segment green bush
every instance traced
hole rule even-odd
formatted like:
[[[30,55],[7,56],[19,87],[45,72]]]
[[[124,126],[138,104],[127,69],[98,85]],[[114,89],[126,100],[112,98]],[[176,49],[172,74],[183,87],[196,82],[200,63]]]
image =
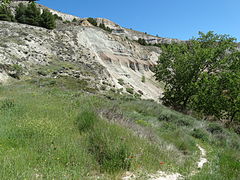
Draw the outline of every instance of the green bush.
[[[73,22],[77,22],[77,19],[75,18],[71,21]]]
[[[207,132],[202,129],[194,129],[191,134],[192,136],[198,139],[200,139],[204,141],[208,141],[208,136]]]
[[[11,71],[13,72],[9,73],[10,76],[16,79],[20,79],[20,77],[22,74],[23,70],[22,66],[17,64],[14,64],[6,68],[10,71]]]
[[[99,164],[101,168],[101,171],[105,171],[110,173],[114,173],[119,171],[122,170],[129,170],[130,166],[131,166],[131,162],[128,158],[130,155],[129,151],[126,145],[120,137],[113,134],[112,135],[113,132],[105,130],[98,129],[93,132],[92,132],[89,138],[89,144],[88,148],[89,152],[93,155]]]
[[[106,31],[111,32],[112,32],[112,29],[108,27],[107,27],[102,23],[98,26],[102,29]]]
[[[0,107],[1,110],[9,110],[14,108],[15,106],[15,102],[11,99],[6,99],[2,101]]]
[[[209,123],[207,128],[207,132],[208,131],[213,134],[219,134],[224,132],[222,131],[224,131],[222,126],[220,124],[216,123]]]
[[[139,119],[141,120],[136,120],[135,122],[140,125],[146,127],[151,126],[149,125],[151,124],[146,121]]]
[[[192,126],[192,122],[190,118],[180,115],[169,112],[167,113],[163,113],[158,116],[158,120],[160,121],[171,122],[177,125],[182,126]]]
[[[49,29],[54,29],[56,26],[55,18],[49,10],[45,9],[44,9],[42,14],[41,15],[39,25],[42,27]]]
[[[62,17],[61,17],[56,14],[53,15],[56,20],[61,20],[62,21],[63,20]]]
[[[5,21],[15,21],[14,15],[12,13],[10,8],[6,5],[2,5],[4,4],[0,5],[0,20]]]
[[[125,84],[123,79],[118,79],[118,83],[123,86]]]
[[[31,3],[30,3],[26,6],[22,3],[19,4],[16,9],[16,13],[15,17],[17,21],[17,22],[30,25],[43,27],[49,29],[54,29],[56,26],[56,20],[58,16],[57,15],[53,15],[49,10],[46,9],[45,8],[41,14],[40,8],[39,8],[35,5],[37,4],[33,2]]]
[[[126,91],[131,94],[134,94],[134,89],[132,88],[126,88]]]
[[[145,39],[139,38],[138,41],[138,43],[144,46],[148,45],[147,44],[147,41],[146,43]]]
[[[196,145],[194,139],[185,132],[183,131],[185,130],[176,129],[176,130],[163,135],[164,139],[165,139],[170,142],[174,144],[183,154],[189,154],[187,155],[194,153],[196,149]]]
[[[141,80],[144,84],[146,81],[146,79],[144,75],[143,75]]]
[[[86,20],[94,26],[97,26],[97,21],[93,18],[90,17]]]
[[[98,120],[98,118],[95,112],[91,111],[89,107],[89,110],[85,110],[78,115],[76,121],[76,123],[78,130],[81,132],[79,133],[86,132],[93,129],[95,124]]]
[[[41,19],[41,13],[39,7],[38,9],[36,5],[33,1],[32,3],[30,3],[26,6],[22,3],[20,3],[16,9],[16,18],[17,22],[21,23],[26,24],[37,26],[39,26],[39,23]]]
[[[170,114],[160,114],[158,118],[159,121],[163,121],[170,122],[173,118],[174,117]]]

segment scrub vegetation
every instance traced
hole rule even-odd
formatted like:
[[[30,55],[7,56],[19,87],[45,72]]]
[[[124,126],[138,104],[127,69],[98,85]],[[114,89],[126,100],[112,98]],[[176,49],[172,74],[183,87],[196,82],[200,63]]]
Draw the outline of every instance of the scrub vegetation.
[[[200,154],[196,144],[199,144],[206,149],[208,162],[200,172],[188,179],[239,179],[240,164],[239,166],[240,139],[238,135],[216,122],[209,123],[171,110],[150,100],[142,100],[136,99],[132,96],[110,91],[104,94],[98,93],[92,94],[88,92],[71,89],[71,85],[67,85],[68,81],[60,79],[56,80],[63,83],[50,83],[54,80],[46,77],[44,86],[38,84],[43,81],[34,80],[20,81],[16,83],[0,87],[0,172],[0,179],[85,179],[120,179],[127,170],[139,175],[140,179],[146,179],[147,174],[160,170],[168,172],[179,172],[186,177],[197,168],[197,164]]]

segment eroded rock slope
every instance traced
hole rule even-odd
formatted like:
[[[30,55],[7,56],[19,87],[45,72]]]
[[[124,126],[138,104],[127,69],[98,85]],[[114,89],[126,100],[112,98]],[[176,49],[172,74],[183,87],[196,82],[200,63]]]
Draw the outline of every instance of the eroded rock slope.
[[[115,30],[111,33],[85,23],[69,23],[60,25],[54,30],[48,30],[43,28],[20,24],[0,21],[0,65],[1,63],[0,81],[7,81],[15,69],[7,68],[13,65],[21,66],[24,70],[24,75],[28,75],[32,69],[42,66],[50,66],[55,63],[72,63],[76,65],[74,68],[64,68],[60,71],[56,72],[52,72],[51,76],[72,76],[79,79],[88,77],[95,83],[97,88],[103,85],[107,85],[106,89],[115,88],[125,90],[131,88],[136,92],[142,95],[143,98],[148,98],[157,99],[161,95],[162,91],[158,83],[154,81],[153,73],[151,70],[161,52],[159,48],[152,46],[143,46],[133,41],[137,34],[131,35],[129,30],[124,29],[110,21],[98,19],[107,25],[115,26]],[[62,17],[73,18],[72,16],[66,16],[64,13]],[[116,30],[123,29],[124,34]],[[57,15],[62,15],[59,11]],[[81,65],[80,69],[77,68]]]

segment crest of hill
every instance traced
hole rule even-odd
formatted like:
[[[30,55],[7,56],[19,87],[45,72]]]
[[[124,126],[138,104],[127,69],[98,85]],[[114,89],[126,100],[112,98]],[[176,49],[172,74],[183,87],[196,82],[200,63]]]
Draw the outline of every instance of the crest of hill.
[[[167,44],[175,42],[182,42],[181,40],[170,38],[166,38],[154,36],[146,33],[141,32],[127,28],[122,27],[114,22],[110,20],[103,18],[95,18],[95,21],[96,19],[98,25],[103,24],[107,27],[113,30],[112,33],[118,35],[126,37],[130,39],[130,40],[134,40],[136,41],[139,39],[143,39],[149,44]],[[90,23],[86,22],[87,18],[83,18],[65,13],[58,11],[37,3],[38,7],[39,7],[42,9],[47,9],[54,14],[55,14],[62,18],[63,21],[68,21],[72,22],[73,20],[77,20],[81,22],[83,26],[92,26]],[[12,3],[14,8],[15,7],[20,3],[22,3],[26,4],[30,2],[28,1],[24,1],[20,0],[22,1],[15,1]]]

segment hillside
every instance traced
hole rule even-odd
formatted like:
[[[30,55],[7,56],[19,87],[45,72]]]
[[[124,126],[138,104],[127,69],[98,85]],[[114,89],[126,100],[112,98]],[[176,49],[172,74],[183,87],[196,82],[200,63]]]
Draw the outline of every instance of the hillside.
[[[1,121],[0,132],[0,179],[7,179],[136,179],[149,179],[153,180],[164,179],[211,179],[222,180],[231,179],[238,180],[240,167],[239,162],[240,139],[238,135],[224,128],[219,124],[214,122],[210,123],[200,120],[172,111],[167,108],[152,101],[136,99],[128,95],[122,95],[110,91],[103,95],[97,94],[93,95],[82,91],[81,87],[77,83],[73,86],[72,82],[61,79],[35,79],[0,87],[0,105]]]
[[[83,76],[93,80],[98,87],[104,86],[103,89],[109,89],[112,87],[126,91],[126,88],[133,89],[136,93],[141,94],[143,98],[156,99],[162,94],[161,85],[154,81],[153,74],[151,68],[156,62],[161,51],[158,47],[148,46],[143,46],[134,41],[139,38],[143,38],[164,43],[171,42],[171,39],[161,38],[156,37],[139,32],[123,28],[116,24],[108,20],[98,18],[96,22],[100,22],[113,29],[112,34],[88,23],[86,19],[64,14],[50,9],[55,14],[62,18],[62,21],[58,21],[57,28],[51,31],[42,28],[15,23],[4,22],[0,22],[1,32],[5,36],[1,36],[1,42],[0,51],[1,56],[0,64],[5,65],[17,64],[25,69],[23,74],[29,74],[34,64],[36,70],[36,68],[42,65],[44,66],[52,64],[56,61],[60,62],[64,62],[76,64],[94,69],[97,77],[90,77],[84,73],[79,73],[75,76],[76,72],[61,71],[61,75],[73,74],[74,77]],[[8,72],[1,73],[1,79],[6,80]],[[54,71],[55,75],[47,74],[49,76],[55,76],[59,73]],[[20,3],[16,2],[12,6],[13,8]],[[147,80],[143,84],[142,80],[143,78]],[[70,22],[75,18],[77,22]],[[40,8],[46,8],[43,6],[39,5]],[[119,80],[124,83],[119,84]]]
[[[48,8],[53,13],[58,15],[56,28],[52,30],[13,22],[0,21],[0,179],[85,179],[160,180],[178,180],[183,179],[200,180],[204,179],[215,180],[238,180],[240,168],[240,137],[231,129],[225,128],[221,123],[206,121],[176,112],[160,104],[159,99],[163,92],[163,85],[155,80],[152,69],[161,53],[161,48],[154,46],[144,46],[137,42],[140,38],[151,44],[168,44],[174,42],[180,42],[180,40],[157,37],[140,32],[125,28],[109,20],[100,18],[95,19],[98,25],[102,24],[111,29],[111,32],[91,24],[87,18],[81,18],[59,12]],[[11,5],[13,12],[18,2],[16,2]],[[47,8],[41,5],[36,5],[42,9]]]

